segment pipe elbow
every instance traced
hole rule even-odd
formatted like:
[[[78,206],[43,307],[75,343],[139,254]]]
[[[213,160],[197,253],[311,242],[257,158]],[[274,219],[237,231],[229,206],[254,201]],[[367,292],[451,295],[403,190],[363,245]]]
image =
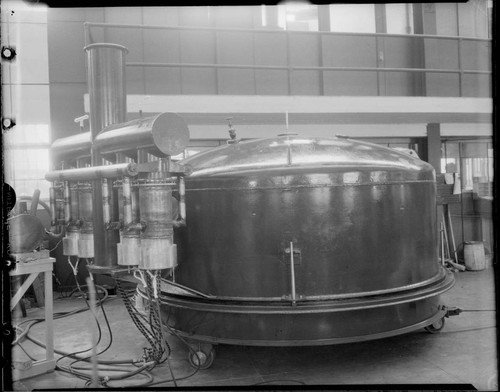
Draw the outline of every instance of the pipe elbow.
[[[48,239],[54,241],[58,242],[62,240],[66,233],[66,229],[64,226],[61,231],[62,232],[56,233],[55,231],[57,230],[56,226],[53,226],[49,229],[51,230],[45,230],[45,233]]]

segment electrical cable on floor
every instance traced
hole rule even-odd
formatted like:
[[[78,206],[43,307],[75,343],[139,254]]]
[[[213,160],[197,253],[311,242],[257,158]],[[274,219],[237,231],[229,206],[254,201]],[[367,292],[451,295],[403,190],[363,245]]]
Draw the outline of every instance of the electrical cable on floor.
[[[81,379],[91,380],[91,376],[83,372],[78,371],[73,365],[78,362],[83,361],[89,362],[90,357],[80,357],[77,355],[88,351],[90,349],[69,353],[63,352],[56,349],[53,351],[63,356],[56,361],[56,369],[70,373]],[[154,362],[141,361],[143,366],[136,366],[134,370],[126,369],[115,369],[115,371],[120,371],[126,374],[111,376],[105,376],[100,380],[104,384],[114,380],[123,380],[138,374],[143,375],[148,379],[140,384],[134,384],[134,386],[138,386],[149,383],[154,379],[148,372],[157,364]],[[35,339],[28,335],[30,328],[37,323],[45,320],[43,319],[36,319],[32,320],[27,320],[22,323],[31,322],[16,340],[19,343],[21,339],[25,337],[34,343],[42,347],[46,347],[43,343]],[[133,365],[140,361],[134,360],[100,360],[97,362],[101,365],[105,364],[126,365]],[[64,312],[55,319],[88,310],[89,308],[85,293],[81,290],[83,286],[76,281],[78,287],[88,307],[69,312]],[[100,306],[102,310],[110,336],[110,341],[107,347],[98,354],[105,352],[111,346],[112,340],[112,333],[108,318],[105,312],[102,299],[98,297]],[[59,365],[59,361],[67,357],[77,359],[70,364],[68,368]],[[101,328],[98,320],[95,316],[96,321],[98,325],[99,333],[98,345],[101,339]],[[104,300],[108,298],[107,290],[99,286],[99,287],[105,294],[103,298]]]
[[[166,337],[166,333],[161,317],[161,310],[159,304],[160,304],[161,290],[161,278],[160,271],[158,271],[156,277],[156,282],[157,297],[155,302],[156,310],[158,314],[159,318],[159,322],[161,337],[165,343],[168,348],[168,354],[166,358],[166,362],[168,367],[175,387],[179,386],[178,385],[171,366],[169,360],[171,353],[171,348],[168,343]]]
[[[150,299],[149,314],[152,330],[142,329],[149,334],[149,338],[155,339],[157,344],[152,346],[155,360],[151,361],[133,359],[121,360],[98,360],[99,365],[115,365],[114,369],[107,366],[103,371],[114,372],[121,372],[125,374],[101,377],[101,383],[106,386],[110,386],[110,382],[124,380],[136,375],[146,377],[146,381],[126,385],[130,387],[149,386],[172,382],[177,386],[177,381],[184,380],[195,375],[200,369],[199,364],[191,374],[181,377],[175,377],[169,361],[171,352],[171,348],[167,341],[165,327],[174,336],[178,338],[198,360],[197,364],[201,363],[198,353],[180,336],[166,324],[162,323],[160,305],[160,281],[158,277],[159,271],[156,276],[151,277],[146,293]],[[84,350],[70,353],[55,349],[53,351],[62,357],[57,360],[57,369],[63,371],[90,382],[91,376],[84,372],[88,368],[74,365],[79,362],[89,362],[90,356],[79,356],[93,348]],[[21,330],[20,325],[27,323],[27,327],[16,338],[17,345],[25,338],[44,348],[45,344],[28,335],[31,327],[46,320],[43,318],[25,320],[16,327]],[[54,319],[65,317],[89,310],[87,298],[83,289],[87,285],[80,285],[76,274],[77,289],[72,291],[71,296],[78,290],[88,306],[67,312],[54,313]],[[138,290],[128,292],[121,287],[117,280],[117,289],[123,297],[128,311],[138,320],[138,314],[144,321],[148,321],[130,302],[130,294]],[[154,382],[154,377],[148,372],[156,366],[165,362],[169,368],[171,379]],[[104,294],[102,299],[98,296],[100,306],[102,310],[110,336],[110,341],[105,349],[101,350],[99,355],[108,350],[112,343],[112,331],[103,304],[109,297],[107,290],[100,286],[96,286]],[[60,362],[67,357],[75,360],[68,367],[61,365]],[[95,317],[99,333],[98,345],[102,338],[102,331],[99,320]],[[129,366],[134,365],[135,370],[125,369],[120,369],[119,366]],[[139,328],[143,327],[142,322],[138,321]],[[153,284],[156,284],[156,296]]]
[[[196,363],[201,364],[201,361],[197,353],[186,340],[179,335],[176,331],[169,326],[168,321],[170,318],[170,312],[167,312],[167,319],[164,324],[170,334],[174,336],[185,345],[190,352],[195,355],[198,360]],[[197,365],[193,372],[185,376],[181,377],[176,377],[175,379],[176,381],[180,381],[188,379],[192,377],[200,371],[201,365]],[[174,381],[174,379],[169,379],[165,380],[160,380],[147,385],[152,386],[172,382]]]
[[[119,380],[131,377],[145,370],[148,370],[151,364],[152,363],[148,363],[137,369],[130,371],[131,370],[121,370],[127,373],[119,376],[107,376],[103,378],[102,382],[113,379]],[[113,340],[112,332],[107,315],[104,309],[103,302],[100,297],[98,297],[100,306],[103,314],[110,337],[110,340],[107,346],[96,355],[100,355],[107,351],[111,347]],[[77,287],[89,308],[91,308],[87,300],[86,295],[82,290],[82,287],[87,287],[79,284],[77,275],[77,271],[78,261],[73,270]],[[61,369],[62,367],[57,363],[63,358],[59,358],[56,364],[61,370],[65,370],[74,373],[73,365],[78,362],[91,360],[89,355],[88,357],[80,358],[75,359],[66,369]],[[99,322],[95,314],[94,317],[98,325],[99,333],[99,337],[97,343],[93,346],[91,348],[97,347],[101,339],[101,331]],[[105,295],[104,299],[107,298],[107,290],[105,290]],[[93,274],[90,274],[91,279]],[[84,352],[88,351],[91,349],[83,351]],[[67,262],[70,262],[69,258]],[[87,264],[89,263],[87,259]],[[81,374],[83,373],[77,372]]]
[[[28,353],[20,342],[17,343],[17,344],[21,349],[28,357],[30,359],[33,361],[37,361],[37,359],[32,356]]]
[[[159,307],[161,288],[161,281],[157,279],[157,285],[156,290],[158,294],[158,299],[155,301],[151,301],[150,298],[154,297],[154,290],[144,287],[145,291],[144,294],[150,305],[154,303],[156,310],[156,317],[150,313],[149,315],[152,323],[157,323],[163,331],[163,336],[166,336],[166,332],[164,328],[166,328],[171,335],[179,339],[196,358],[198,359],[197,364],[201,364],[201,360],[196,352],[181,336],[177,334],[175,330],[171,329],[168,324],[169,313],[168,313],[166,322],[161,322],[161,312]],[[170,366],[168,355],[167,357],[159,363],[167,362],[172,378],[164,380],[159,380],[155,382],[151,382],[144,385],[150,386],[173,382],[177,387],[177,382],[194,376],[199,371],[201,366],[197,365],[194,371],[186,376],[178,377],[174,376],[173,372]],[[146,321],[148,321],[134,306],[127,295],[123,295],[122,298],[127,309],[131,317],[138,328],[143,334],[141,322],[137,318],[137,314]],[[119,279],[117,279],[117,288],[119,293],[121,293],[123,289]],[[138,295],[142,297],[138,287],[135,290]],[[165,337],[165,343],[168,344]],[[151,285],[143,285],[148,287]]]
[[[91,350],[98,346],[100,342],[102,337],[102,333],[100,324],[96,316],[93,314],[98,330],[98,338],[96,343],[90,347],[90,348],[72,353],[71,352],[72,356],[68,355],[64,355],[56,360],[56,369],[69,373],[76,373],[81,375],[81,372],[74,372],[71,368],[71,363],[69,367],[60,366],[60,362],[65,358],[75,356],[78,354],[82,354]],[[88,308],[90,309],[90,306],[88,302],[85,294],[82,290],[77,278],[78,270],[79,258],[76,262],[74,267],[71,262],[70,256],[68,256],[68,263],[72,269],[77,287],[78,290],[81,294]],[[77,357],[77,359],[72,364],[79,361],[81,359]],[[108,346],[105,350],[110,347]]]

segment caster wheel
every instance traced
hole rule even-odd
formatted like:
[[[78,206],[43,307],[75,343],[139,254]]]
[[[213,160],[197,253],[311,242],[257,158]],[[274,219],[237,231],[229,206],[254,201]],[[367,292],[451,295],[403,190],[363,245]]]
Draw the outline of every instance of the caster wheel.
[[[207,353],[200,350],[190,351],[188,355],[188,360],[190,364],[193,368],[202,370],[207,369],[212,366],[215,356],[215,351],[212,347]]]
[[[444,317],[436,321],[432,324],[424,328],[427,332],[435,334],[435,333],[439,333],[444,327],[445,323],[445,321]]]

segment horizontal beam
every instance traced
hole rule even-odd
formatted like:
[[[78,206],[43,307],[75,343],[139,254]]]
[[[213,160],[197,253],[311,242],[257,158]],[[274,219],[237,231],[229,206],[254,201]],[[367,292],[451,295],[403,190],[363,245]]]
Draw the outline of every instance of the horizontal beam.
[[[368,124],[411,123],[492,123],[492,98],[407,97],[376,97],[284,96],[230,95],[128,95],[127,109],[129,113],[158,113],[166,110],[180,114],[188,124],[202,124],[219,123],[229,116],[241,118],[250,124],[275,123],[283,123],[286,112],[289,116],[289,121],[306,124],[312,123],[335,124],[364,123]],[[88,113],[88,95],[85,95],[85,109]]]
[[[404,138],[427,137],[426,123],[414,124],[400,124],[396,123],[386,124],[336,124],[332,125],[324,124],[313,124],[301,125],[290,122],[288,131],[295,132],[304,137],[332,137],[339,134],[355,138],[396,138],[400,137]],[[450,136],[459,137],[463,136],[472,137],[492,137],[492,128],[491,124],[457,124],[443,123],[441,126],[441,136]],[[234,121],[232,126],[236,129],[237,137],[244,139],[274,137],[286,130],[285,123],[274,125],[266,124],[258,125],[240,124]],[[221,140],[228,139],[228,126],[221,123],[217,125],[190,125],[190,134],[191,140],[210,140],[217,139]]]

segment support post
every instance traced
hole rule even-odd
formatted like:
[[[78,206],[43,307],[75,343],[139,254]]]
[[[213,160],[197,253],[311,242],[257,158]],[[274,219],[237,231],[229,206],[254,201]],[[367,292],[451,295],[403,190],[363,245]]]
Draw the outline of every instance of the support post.
[[[428,123],[427,126],[427,139],[426,143],[427,149],[427,162],[431,164],[435,168],[436,174],[441,174],[441,148],[440,123]]]

